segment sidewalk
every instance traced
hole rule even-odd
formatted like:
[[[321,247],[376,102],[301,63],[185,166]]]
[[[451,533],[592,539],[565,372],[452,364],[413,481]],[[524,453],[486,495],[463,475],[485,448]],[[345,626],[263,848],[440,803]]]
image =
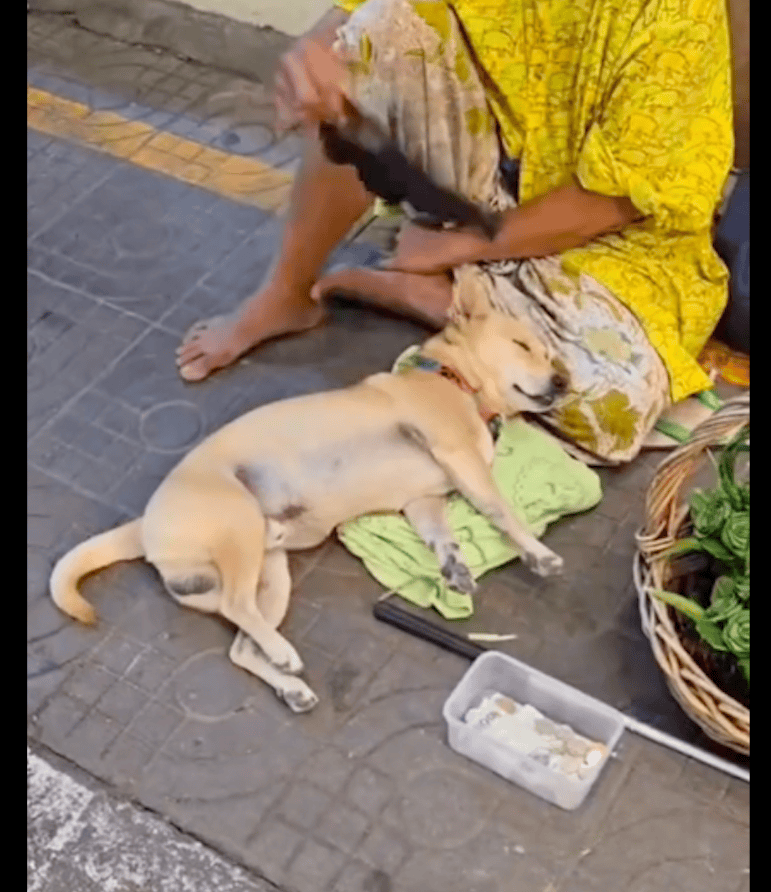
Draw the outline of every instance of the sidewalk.
[[[134,805],[115,798],[107,788],[47,752],[44,757],[27,749],[28,804],[28,853],[27,892],[50,892],[62,889],[71,892],[129,892],[135,890],[162,892],[199,892],[214,888],[219,892],[271,892],[275,887],[252,877],[200,843],[174,829],[166,821]]]
[[[215,98],[237,86],[239,78],[154,50],[126,45],[73,27],[65,16],[27,15],[31,127],[28,131],[28,744],[88,790],[93,782],[122,815],[148,809],[178,843],[186,835],[245,872],[244,889],[309,892],[749,892],[749,786],[628,733],[582,809],[562,812],[456,755],[446,745],[440,707],[469,664],[374,620],[370,610],[381,588],[336,540],[290,558],[295,594],[285,629],[306,662],[308,680],[322,700],[312,714],[292,716],[265,685],[233,666],[226,657],[234,631],[222,621],[181,609],[164,594],[155,572],[139,562],[113,566],[86,582],[85,593],[101,617],[97,627],[85,629],[59,615],[47,594],[53,560],[84,537],[140,512],[149,494],[179,457],[203,436],[253,406],[288,396],[342,386],[390,366],[397,353],[427,336],[422,327],[336,300],[329,325],[301,337],[271,343],[200,385],[185,385],[176,375],[173,350],[192,321],[231,307],[259,283],[276,247],[275,193],[266,207],[259,175],[296,169],[297,145],[273,138],[259,85],[249,109]],[[479,616],[507,623],[522,659],[574,683],[616,684],[617,707],[643,691],[639,671],[651,657],[640,647],[630,559],[645,488],[657,457],[649,455],[622,471],[602,474],[605,497],[597,510],[554,526],[544,539],[567,559],[564,580],[538,584],[517,564],[493,572],[479,586]],[[367,230],[335,258],[364,264],[376,258],[384,236]],[[75,884],[60,853],[39,892],[73,892],[107,885]],[[153,850],[140,823],[126,820],[125,833],[138,835],[137,857]],[[82,828],[88,834],[97,800],[87,799]],[[29,821],[33,838],[42,838],[39,819]],[[195,163],[204,170],[197,186],[190,181]],[[148,878],[141,892],[165,889]]]

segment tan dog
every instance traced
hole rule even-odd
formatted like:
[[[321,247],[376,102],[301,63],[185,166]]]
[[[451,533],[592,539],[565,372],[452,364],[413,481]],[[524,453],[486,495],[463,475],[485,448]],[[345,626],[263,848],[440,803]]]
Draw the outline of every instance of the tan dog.
[[[437,556],[443,574],[454,588],[470,592],[475,584],[443,515],[446,496],[457,489],[519,547],[526,565],[542,576],[560,571],[562,560],[530,534],[499,493],[490,470],[495,447],[483,415],[546,411],[562,394],[568,384],[542,343],[518,320],[484,311],[468,313],[424,345],[423,356],[437,361],[460,385],[432,371],[414,369],[396,374],[376,374],[346,389],[283,400],[255,409],[228,424],[199,444],[169,473],[149,501],[142,517],[85,541],[61,558],[51,573],[51,597],[64,612],[85,623],[95,622],[95,611],[76,589],[81,576],[121,560],[144,558],[156,567],[170,593],[179,603],[206,612],[217,612],[240,628],[230,652],[230,660],[269,683],[295,712],[307,711],[318,702],[314,692],[297,676],[304,667],[295,649],[277,630],[287,611],[291,585],[286,551],[317,546],[341,523],[366,513],[402,511]]]

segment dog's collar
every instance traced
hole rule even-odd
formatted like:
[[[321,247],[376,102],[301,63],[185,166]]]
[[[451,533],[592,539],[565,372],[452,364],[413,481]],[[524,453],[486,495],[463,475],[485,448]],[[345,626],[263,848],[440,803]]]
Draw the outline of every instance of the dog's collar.
[[[458,370],[418,353],[413,359],[414,367],[427,371],[432,371],[452,382],[464,392],[474,397],[479,393],[479,388],[474,388]],[[476,400],[479,413],[486,425],[490,428],[494,438],[497,438],[501,422],[500,414],[495,412]]]

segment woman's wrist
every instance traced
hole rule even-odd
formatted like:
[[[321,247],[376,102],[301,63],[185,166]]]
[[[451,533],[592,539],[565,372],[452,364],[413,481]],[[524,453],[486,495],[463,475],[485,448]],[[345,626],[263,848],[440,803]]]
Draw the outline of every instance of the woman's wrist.
[[[483,259],[484,245],[489,243],[485,237],[466,229],[436,229],[410,224],[400,234],[394,256],[389,264],[390,268],[402,270],[406,272],[429,273],[446,271],[465,264],[478,262]]]
[[[490,259],[489,256],[493,242],[483,234],[471,229],[460,228],[455,230],[447,230],[443,233],[447,239],[447,247],[446,252],[448,259],[453,262],[447,268],[457,267],[462,265],[483,262]]]

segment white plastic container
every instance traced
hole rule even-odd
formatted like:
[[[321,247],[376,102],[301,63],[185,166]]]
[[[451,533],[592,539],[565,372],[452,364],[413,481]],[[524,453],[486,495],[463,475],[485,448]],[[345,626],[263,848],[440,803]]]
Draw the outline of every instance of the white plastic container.
[[[605,745],[609,755],[617,743],[624,729],[624,721],[620,713],[607,705],[505,654],[489,650],[475,660],[445,703],[443,713],[448,729],[448,742],[452,749],[548,801],[566,810],[573,810],[582,803],[607,760],[607,756],[581,778],[551,769],[467,724],[463,717],[483,692],[493,690],[508,696],[521,705],[530,704],[554,722],[568,725],[577,733]]]

